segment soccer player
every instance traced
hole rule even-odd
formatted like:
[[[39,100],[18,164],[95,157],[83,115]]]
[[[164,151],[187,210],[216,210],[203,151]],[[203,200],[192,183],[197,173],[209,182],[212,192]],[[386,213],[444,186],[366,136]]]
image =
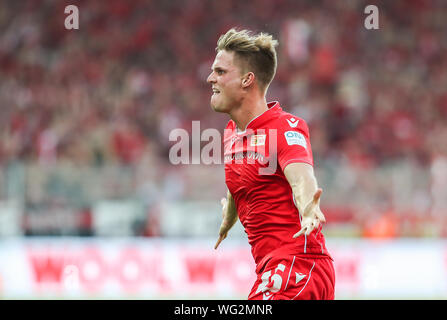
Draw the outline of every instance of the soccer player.
[[[276,47],[279,43],[271,35],[263,33],[255,35],[249,31],[232,29],[219,38],[216,49],[217,53],[207,81],[212,87],[211,106],[214,111],[228,114],[230,118],[224,133],[225,182],[228,188],[227,197],[222,199],[223,217],[215,250],[226,236],[239,217],[245,229],[256,265],[257,279],[247,299],[334,299],[335,279],[333,261],[326,248],[321,223],[326,222],[319,206],[322,190],[318,187],[313,168],[313,161],[308,126],[303,119],[283,111],[278,102],[267,102],[265,97],[269,85],[275,75],[277,63]]]

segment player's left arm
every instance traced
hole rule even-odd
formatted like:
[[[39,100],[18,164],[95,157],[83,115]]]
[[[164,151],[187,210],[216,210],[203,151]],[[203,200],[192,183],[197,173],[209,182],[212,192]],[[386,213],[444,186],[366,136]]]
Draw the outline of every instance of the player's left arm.
[[[293,237],[295,238],[303,234],[308,235],[316,228],[318,227],[320,223],[326,221],[324,216],[320,209],[320,199],[322,191],[318,186],[312,165],[301,162],[295,162],[287,165],[283,170],[286,178],[291,186],[296,205],[302,218],[301,221],[301,228]]]
[[[238,215],[235,203],[232,195],[228,189],[227,194],[227,198],[221,198],[222,212],[222,222],[219,231],[219,237],[215,245],[214,249],[217,249],[221,242],[226,238],[229,231],[234,225],[238,219]]]

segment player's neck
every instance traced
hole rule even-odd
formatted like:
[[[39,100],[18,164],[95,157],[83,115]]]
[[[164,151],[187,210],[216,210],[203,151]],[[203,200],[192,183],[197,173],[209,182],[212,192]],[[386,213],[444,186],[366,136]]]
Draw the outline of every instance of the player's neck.
[[[257,97],[259,98],[253,99],[247,99],[242,103],[240,107],[235,110],[230,115],[231,119],[235,122],[237,127],[239,131],[245,131],[248,124],[254,119],[268,110],[267,103],[265,97],[261,98]]]

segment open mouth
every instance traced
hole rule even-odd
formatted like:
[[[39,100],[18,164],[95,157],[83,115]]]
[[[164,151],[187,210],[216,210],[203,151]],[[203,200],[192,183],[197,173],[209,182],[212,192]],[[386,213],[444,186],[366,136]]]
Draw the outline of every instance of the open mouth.
[[[219,94],[220,92],[220,91],[214,88],[212,90],[214,95],[215,94]]]

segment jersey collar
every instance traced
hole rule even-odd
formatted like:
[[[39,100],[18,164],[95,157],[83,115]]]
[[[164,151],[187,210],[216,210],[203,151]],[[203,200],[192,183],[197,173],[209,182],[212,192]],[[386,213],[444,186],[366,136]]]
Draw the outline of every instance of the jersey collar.
[[[244,131],[237,131],[237,135],[242,135],[246,133],[247,129],[255,129],[257,128],[266,121],[271,119],[275,113],[279,112],[281,109],[280,105],[278,101],[274,101],[267,103],[267,105],[268,109],[261,114],[252,119],[247,125]]]

